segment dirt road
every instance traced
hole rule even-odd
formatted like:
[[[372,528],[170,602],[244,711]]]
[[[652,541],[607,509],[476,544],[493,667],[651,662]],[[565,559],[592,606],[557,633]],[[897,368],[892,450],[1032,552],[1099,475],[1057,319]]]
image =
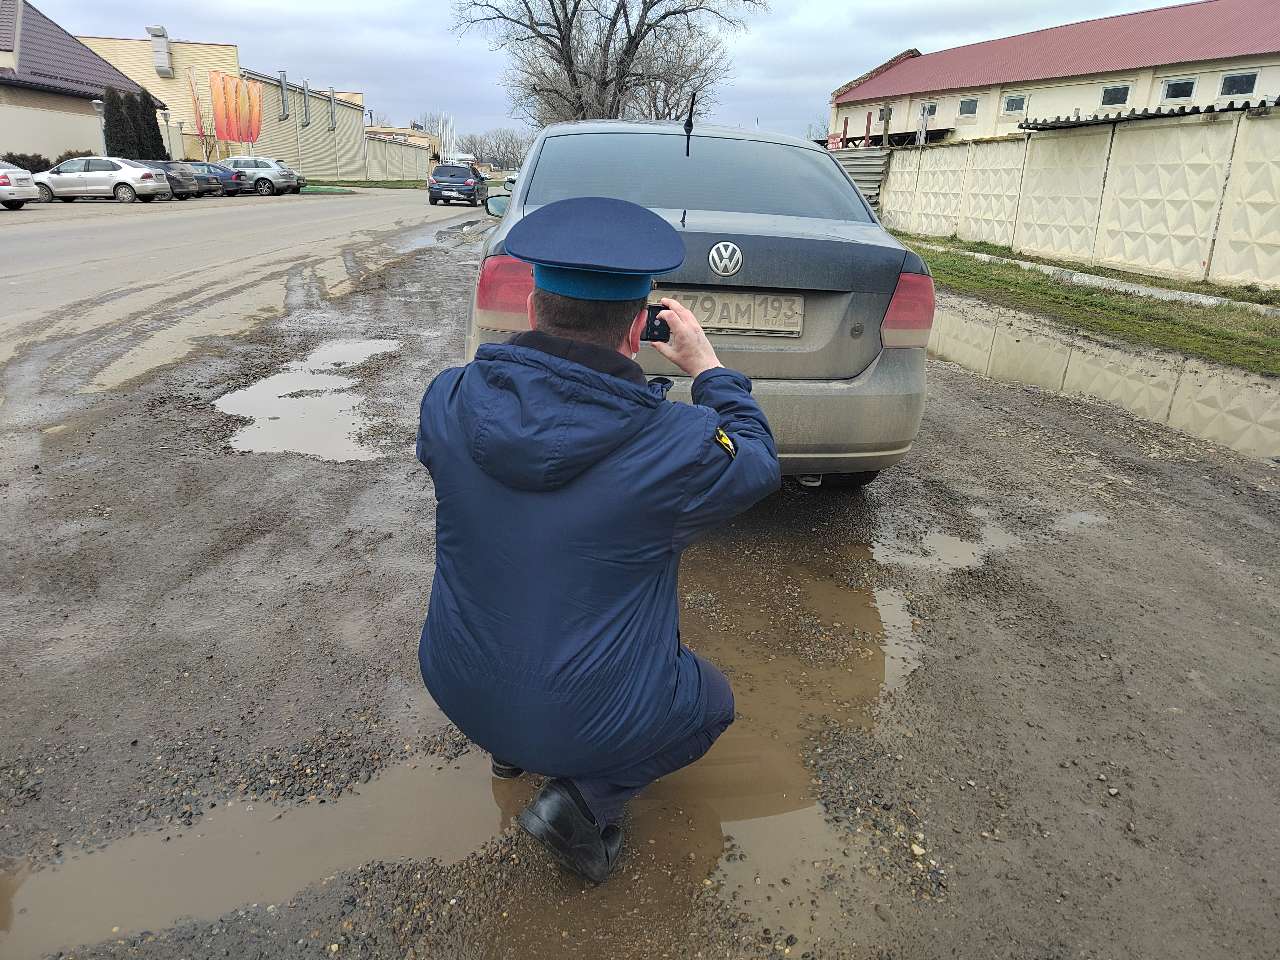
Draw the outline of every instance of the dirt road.
[[[428,702],[417,675],[416,644],[432,569],[433,506],[428,479],[410,452],[418,395],[436,370],[459,359],[472,253],[429,247],[373,275],[337,300],[306,284],[284,318],[199,344],[186,359],[70,404],[79,376],[59,358],[127,347],[128,339],[52,338],[21,348],[3,370],[4,526],[0,676],[0,956],[151,957],[945,957],[1275,957],[1280,925],[1275,865],[1280,856],[1280,663],[1275,548],[1280,526],[1277,471],[1098,406],[984,380],[939,363],[930,366],[930,402],[917,451],[860,496],[790,486],[689,552],[682,581],[686,640],[723,666],[735,685],[740,719],[703,762],[659,784],[633,806],[626,857],[610,885],[590,891],[560,875],[509,823],[535,784],[498,782]]]

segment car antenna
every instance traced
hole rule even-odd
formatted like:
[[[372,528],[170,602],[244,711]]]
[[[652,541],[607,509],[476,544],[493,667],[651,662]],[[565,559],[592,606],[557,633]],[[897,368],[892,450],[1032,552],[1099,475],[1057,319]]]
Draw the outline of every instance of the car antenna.
[[[691,137],[693,130],[694,112],[694,108],[696,101],[696,92],[691,95],[689,111],[684,126],[684,130],[686,134],[686,157],[690,156],[690,147]]]

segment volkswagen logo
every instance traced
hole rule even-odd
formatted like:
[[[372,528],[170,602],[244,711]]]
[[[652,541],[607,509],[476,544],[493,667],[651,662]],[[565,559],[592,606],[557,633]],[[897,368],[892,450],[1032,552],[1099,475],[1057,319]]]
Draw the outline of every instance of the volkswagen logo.
[[[741,269],[743,258],[741,250],[735,243],[728,241],[723,241],[714,245],[709,252],[708,258],[709,266],[713,272],[722,277],[729,277],[734,275]]]

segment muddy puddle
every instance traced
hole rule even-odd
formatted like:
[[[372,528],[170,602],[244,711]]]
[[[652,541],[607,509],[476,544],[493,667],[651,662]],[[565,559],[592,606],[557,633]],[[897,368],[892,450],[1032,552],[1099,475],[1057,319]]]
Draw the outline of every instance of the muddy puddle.
[[[874,584],[872,550],[826,550],[800,543],[780,552],[777,541],[727,539],[692,549],[681,577],[683,640],[724,670],[735,690],[738,719],[702,761],[656,784],[631,805],[625,854],[611,883],[591,889],[561,874],[558,884],[503,907],[484,931],[483,956],[554,957],[609,954],[632,933],[688,914],[694,895],[709,888],[743,921],[793,938],[793,956],[838,937],[842,913],[831,877],[854,869],[841,836],[827,823],[804,759],[818,731],[831,720],[871,727],[880,695],[898,685],[918,663],[914,621],[903,592]],[[393,768],[337,803],[289,808],[236,803],[220,806],[188,830],[138,834],[52,869],[0,875],[0,956],[13,960],[142,930],[160,930],[187,916],[210,919],[240,906],[279,904],[310,884],[368,862],[405,858],[459,861],[506,827],[534,792],[534,778],[506,782],[490,779],[487,757],[475,749],[442,770],[429,763]],[[926,538],[924,549],[945,548],[948,564],[999,549],[994,534],[962,547]]]
[[[220,398],[214,404],[222,412],[251,420],[235,433],[229,443],[237,450],[256,452],[295,452],[335,461],[370,460],[377,457],[378,451],[360,442],[357,435],[365,422],[358,410],[362,398],[354,390],[358,381],[342,372],[378,355],[395,351],[400,345],[398,340],[338,340],[322,345],[302,360],[291,362],[280,372]]]

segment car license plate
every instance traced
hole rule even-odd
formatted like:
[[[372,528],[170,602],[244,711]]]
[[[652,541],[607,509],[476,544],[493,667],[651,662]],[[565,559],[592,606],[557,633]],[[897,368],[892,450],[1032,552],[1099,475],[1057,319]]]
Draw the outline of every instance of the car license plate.
[[[707,332],[800,337],[803,329],[804,297],[800,295],[759,293],[735,293],[716,291],[657,288],[649,297],[653,303],[664,297],[676,298],[689,309]]]
[[[446,190],[442,192],[444,196],[453,197],[461,197],[461,195],[458,191],[452,190]]]

